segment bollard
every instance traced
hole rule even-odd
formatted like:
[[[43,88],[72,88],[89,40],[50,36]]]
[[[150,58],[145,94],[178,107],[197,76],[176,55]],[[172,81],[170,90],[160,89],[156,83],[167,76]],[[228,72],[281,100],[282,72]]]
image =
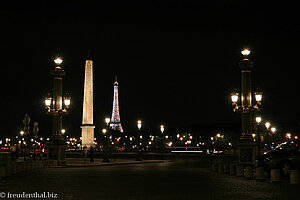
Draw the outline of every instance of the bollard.
[[[218,167],[218,173],[224,173],[224,165],[220,164]]]
[[[41,167],[44,168],[45,168],[45,161],[43,160],[41,160]]]
[[[13,162],[11,164],[11,174],[13,175],[17,173],[16,170],[16,164],[17,163]]]
[[[230,176],[235,176],[236,174],[236,165],[235,164],[231,164],[230,166],[229,173]]]
[[[34,166],[32,165],[34,165],[32,160],[30,160],[29,163],[29,170],[33,170],[34,168]]]
[[[264,167],[258,167],[257,166],[255,175],[256,181],[265,181],[266,179],[265,175],[265,171]]]
[[[47,162],[44,160],[42,160],[42,167],[45,168],[46,168]]]
[[[217,172],[218,170],[218,164],[213,163],[212,166],[212,168],[213,172]]]
[[[11,165],[7,165],[5,168],[5,177],[11,176],[11,170],[12,172],[11,168]]]
[[[31,168],[30,161],[25,161],[25,171],[30,171],[31,170],[30,166]]]
[[[19,173],[24,171],[24,162],[17,162],[16,165],[16,172]]]
[[[290,170],[290,184],[300,184],[300,170]]]
[[[37,160],[33,160],[32,163],[32,169],[36,169],[37,168],[36,161]]]
[[[253,179],[253,167],[251,166],[246,166],[245,178],[246,177],[248,179]]]
[[[279,182],[281,179],[280,169],[271,169],[271,181],[274,182]]]
[[[42,169],[42,161],[40,160],[38,161],[39,165],[38,163],[40,169],[41,167]]]
[[[52,161],[51,160],[47,160],[47,167],[52,167],[53,165]]]
[[[228,164],[224,164],[224,173],[227,174],[229,173],[229,165]]]
[[[4,178],[5,176],[5,167],[0,167],[0,179]]]
[[[20,171],[20,163],[16,163],[16,173],[19,173]]]
[[[28,162],[24,161],[24,170],[25,172],[28,171]]]
[[[239,177],[243,177],[244,175],[244,166],[242,165],[237,165],[236,170],[236,176]]]

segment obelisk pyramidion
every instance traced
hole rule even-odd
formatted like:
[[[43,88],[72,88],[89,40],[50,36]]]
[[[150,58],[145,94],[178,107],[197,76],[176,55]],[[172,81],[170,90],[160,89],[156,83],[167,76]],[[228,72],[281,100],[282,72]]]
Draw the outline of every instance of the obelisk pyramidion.
[[[93,124],[93,61],[88,58],[85,63],[85,70],[84,87],[83,108],[82,124],[81,128],[82,132],[82,147],[86,147],[90,148],[90,146],[93,146],[94,138],[94,130],[95,126]]]

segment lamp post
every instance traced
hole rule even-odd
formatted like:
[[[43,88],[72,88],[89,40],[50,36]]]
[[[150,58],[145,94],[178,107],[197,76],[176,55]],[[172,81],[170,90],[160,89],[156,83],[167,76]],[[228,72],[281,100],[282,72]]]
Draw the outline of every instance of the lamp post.
[[[103,162],[110,162],[108,158],[108,139],[106,133],[107,133],[107,129],[103,128],[102,130],[104,142],[104,153]]]
[[[24,129],[23,133],[24,135],[24,139],[25,143],[23,143],[24,145],[24,160],[27,160],[27,156],[28,146],[29,142],[28,141],[30,130],[30,118],[28,114],[25,114],[23,121]]]
[[[68,109],[71,102],[71,98],[67,97],[63,98],[62,93],[62,80],[64,75],[65,77],[65,72],[61,66],[63,61],[61,58],[56,58],[54,61],[55,65],[54,70],[51,70],[51,74],[53,77],[53,87],[52,96],[49,95],[45,100],[45,103],[47,111],[46,114],[52,117],[52,135],[47,148],[48,155],[48,159],[57,160],[57,165],[64,165],[66,156],[66,147],[62,131],[62,117],[68,114]]]
[[[262,92],[255,92],[254,94],[256,103],[257,104],[253,105],[252,100],[253,100],[252,96],[251,85],[251,71],[253,67],[253,62],[250,61],[248,57],[250,53],[249,49],[244,49],[246,50],[241,51],[243,58],[239,64],[241,69],[241,103],[242,104],[238,105],[239,93],[236,91],[231,94],[232,105],[234,106],[233,111],[237,113],[241,113],[242,117],[242,131],[238,146],[239,152],[239,164],[250,164],[254,162],[255,158],[255,145],[252,139],[253,125],[253,114],[258,112],[261,110]]]
[[[258,116],[257,118],[256,116],[257,130],[257,143],[258,149],[257,147],[258,151],[257,156],[259,157],[261,154],[261,142],[260,127],[262,119],[262,118]]]
[[[161,135],[161,139],[162,137],[161,142],[161,158],[163,161],[164,157],[164,148],[165,138],[163,134],[164,130],[164,125],[161,125],[160,127]]]
[[[141,145],[142,147],[141,143],[142,139],[142,135],[140,135],[140,130],[142,126],[142,122],[143,121],[139,120],[137,122],[138,131],[137,138],[137,159],[135,160],[140,161],[142,161],[142,150]]]
[[[105,118],[106,127],[108,128],[104,129],[106,128],[102,129],[103,136],[104,146],[104,153],[103,162],[110,162],[108,156],[108,142],[109,142],[108,138],[108,134],[110,122],[110,118],[106,117],[108,118]]]
[[[24,144],[23,144],[22,140],[25,138],[23,137],[25,133],[22,129],[22,131],[20,131],[20,144],[19,142],[21,151],[21,156],[24,156],[24,160],[26,160],[25,155],[26,154],[22,151],[25,149],[22,148]]]
[[[266,145],[265,146],[265,150],[268,150],[269,149],[269,145],[270,131],[270,126],[271,126],[270,122],[266,122],[265,124],[266,130],[266,136],[265,141]]]
[[[276,141],[274,141],[274,137],[276,130],[276,129],[277,128],[273,127],[271,129],[271,134],[270,135],[272,138],[272,143]],[[271,150],[271,142],[269,139],[269,147]],[[277,138],[276,136],[275,138]]]

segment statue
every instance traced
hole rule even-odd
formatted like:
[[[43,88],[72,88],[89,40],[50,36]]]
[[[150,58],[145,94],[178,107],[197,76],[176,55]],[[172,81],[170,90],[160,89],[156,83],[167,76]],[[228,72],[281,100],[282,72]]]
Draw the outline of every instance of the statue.
[[[38,126],[38,122],[34,122],[33,131],[33,138],[36,139],[38,138],[38,134],[39,130]]]
[[[25,114],[24,121],[23,119],[24,130],[25,136],[28,136],[29,134],[30,128],[29,124],[30,126],[30,118],[28,114]]]

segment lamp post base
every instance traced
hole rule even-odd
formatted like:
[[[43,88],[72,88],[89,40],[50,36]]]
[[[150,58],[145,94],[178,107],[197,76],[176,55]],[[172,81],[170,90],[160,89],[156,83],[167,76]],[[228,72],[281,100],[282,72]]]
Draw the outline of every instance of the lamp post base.
[[[64,166],[66,163],[66,147],[64,139],[61,135],[57,134],[54,135],[53,134],[48,145],[47,146],[47,156],[49,160],[56,160],[58,166]]]
[[[256,144],[254,143],[252,138],[251,135],[242,135],[239,142],[238,146],[239,164],[252,164],[255,162],[256,150]]]

